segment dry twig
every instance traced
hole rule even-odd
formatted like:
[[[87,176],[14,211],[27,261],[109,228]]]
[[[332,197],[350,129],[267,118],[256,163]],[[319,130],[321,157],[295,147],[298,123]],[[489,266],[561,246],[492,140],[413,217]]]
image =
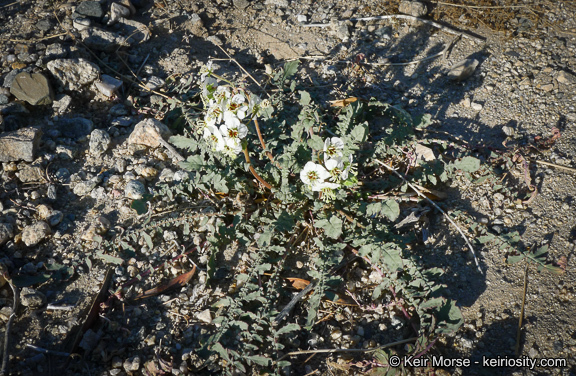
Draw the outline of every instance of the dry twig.
[[[481,269],[473,247],[467,237],[461,229],[444,210],[441,209],[435,202],[431,200],[426,196],[412,184],[406,180],[406,178],[396,170],[377,159],[375,161],[399,177],[411,188],[421,197],[427,201],[432,205],[446,217],[449,221],[458,231],[461,235],[465,241],[471,252],[474,258],[475,263],[479,272],[483,274],[482,269]]]

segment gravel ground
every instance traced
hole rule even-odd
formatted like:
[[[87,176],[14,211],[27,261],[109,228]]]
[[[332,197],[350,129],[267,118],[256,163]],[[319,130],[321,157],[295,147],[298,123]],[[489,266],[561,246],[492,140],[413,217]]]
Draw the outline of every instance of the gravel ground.
[[[121,9],[111,2],[1,1],[0,13],[0,137],[23,128],[43,129],[14,150],[0,141],[0,155],[18,155],[3,160],[0,181],[0,257],[9,275],[18,275],[30,288],[22,288],[21,303],[10,332],[9,369],[14,375],[65,374],[102,375],[149,374],[218,374],[218,369],[197,371],[200,361],[193,351],[199,337],[209,329],[215,313],[210,305],[228,292],[229,284],[206,285],[208,255],[198,250],[192,258],[199,268],[189,285],[140,304],[115,304],[115,309],[95,324],[79,346],[86,353],[82,360],[72,359],[62,372],[66,357],[34,351],[26,344],[63,352],[74,339],[75,329],[105,282],[108,270],[116,287],[142,272],[180,254],[180,230],[173,224],[184,214],[167,198],[158,204],[155,224],[163,229],[162,245],[155,249],[133,241],[139,252],[119,266],[99,253],[98,240],[123,236],[143,221],[130,206],[132,201],[160,185],[188,178],[171,152],[152,139],[145,145],[130,140],[144,119],[155,116],[163,97],[151,94],[128,79],[133,76],[161,93],[163,81],[198,73],[199,67],[213,57],[221,70],[247,80],[235,64],[225,59],[224,50],[261,82],[266,72],[292,59],[301,59],[300,79],[323,103],[348,97],[371,98],[402,106],[414,115],[430,113],[439,139],[464,140],[478,150],[525,145],[536,137],[550,137],[555,127],[561,135],[552,147],[529,162],[529,175],[539,194],[528,203],[519,204],[509,190],[494,190],[495,182],[472,184],[462,178],[448,187],[451,211],[462,210],[495,233],[519,231],[523,247],[549,245],[549,260],[567,259],[566,272],[559,276],[529,268],[520,357],[566,359],[563,367],[468,367],[448,366],[436,368],[436,374],[475,375],[576,375],[576,279],[574,271],[576,181],[574,169],[576,137],[576,7],[573,2],[478,1],[479,8],[429,4],[424,18],[441,22],[445,28],[398,18],[349,21],[358,18],[398,14],[398,2],[349,1],[233,0],[180,2],[139,0]],[[477,250],[485,275],[477,272],[461,238],[439,215],[430,219],[430,241],[420,250],[422,263],[447,269],[447,296],[458,301],[466,323],[454,336],[441,338],[430,354],[477,361],[515,356],[525,274],[523,266],[507,265],[502,250],[491,244]],[[379,330],[391,320],[345,307],[327,325],[294,342],[294,349],[370,346],[391,342]],[[17,73],[42,73],[53,89],[39,98],[54,97],[53,104],[18,102],[13,89]],[[345,355],[317,355],[309,362],[295,364],[286,374],[349,374]],[[199,245],[204,232],[215,219],[205,202],[188,203],[185,213],[195,225],[188,243]],[[140,293],[193,268],[191,263],[178,260],[135,287],[132,293]],[[450,80],[450,69],[464,59],[477,59],[478,65],[467,78]],[[6,283],[0,291],[0,318],[5,326],[11,313],[13,294]],[[223,274],[237,272],[250,261],[244,255],[223,255]],[[521,170],[511,169],[507,176],[522,197],[530,195]],[[42,282],[41,276],[58,265],[51,279]],[[305,268],[305,260],[294,260],[296,269]],[[72,67],[64,66],[66,59],[77,59]],[[370,270],[357,279],[370,281]],[[457,37],[447,27],[466,32]],[[119,89],[114,79],[125,81]]]

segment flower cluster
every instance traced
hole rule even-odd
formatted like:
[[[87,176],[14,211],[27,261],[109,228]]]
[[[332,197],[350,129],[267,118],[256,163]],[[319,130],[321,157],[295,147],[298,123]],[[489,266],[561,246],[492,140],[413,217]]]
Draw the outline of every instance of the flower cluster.
[[[343,155],[344,143],[341,138],[335,137],[325,139],[324,146],[324,153],[323,164],[309,161],[300,172],[300,179],[313,191],[320,191],[327,192],[331,190],[339,188],[342,182],[348,179],[353,159],[351,154],[346,162]]]
[[[215,151],[223,152],[232,157],[238,154],[242,151],[242,140],[248,135],[248,129],[246,125],[243,121],[253,116],[257,115],[261,101],[256,95],[249,93],[242,89],[233,87],[229,85],[219,86],[217,80],[213,77],[212,66],[210,62],[209,64],[202,68],[200,81],[202,91],[201,96],[206,108],[206,112],[204,118],[203,136]]]

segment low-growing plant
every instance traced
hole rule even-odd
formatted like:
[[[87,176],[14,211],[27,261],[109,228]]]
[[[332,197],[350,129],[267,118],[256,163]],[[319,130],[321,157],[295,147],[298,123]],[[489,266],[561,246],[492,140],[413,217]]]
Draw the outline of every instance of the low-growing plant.
[[[395,318],[393,340],[407,339],[409,344],[402,347],[376,347],[364,354],[365,364],[376,374],[404,373],[404,367],[392,368],[387,362],[393,354],[424,356],[442,335],[453,333],[463,324],[463,318],[455,302],[442,296],[442,268],[425,268],[412,251],[415,235],[397,229],[403,195],[409,189],[406,181],[416,184],[430,197],[436,197],[434,188],[442,186],[458,175],[473,181],[485,175],[485,163],[466,149],[446,158],[441,154],[450,148],[448,142],[416,137],[431,123],[429,116],[414,118],[402,108],[374,100],[349,100],[344,107],[322,108],[293,78],[298,69],[298,61],[293,61],[271,74],[268,81],[277,89],[261,98],[248,88],[217,75],[210,63],[203,68],[196,86],[193,79],[180,80],[179,89],[185,100],[169,106],[180,128],[186,120],[182,134],[171,138],[170,143],[189,151],[189,157],[179,165],[190,173],[188,178],[162,188],[161,195],[184,201],[207,200],[219,219],[211,221],[201,213],[178,221],[184,236],[191,237],[195,227],[204,227],[211,247],[207,273],[211,282],[217,285],[222,253],[232,251],[248,255],[248,260],[241,265],[228,265],[225,269],[237,274],[227,277],[230,293],[213,304],[217,313],[212,330],[198,341],[198,351],[212,371],[279,374],[292,363],[290,350],[296,350],[314,328],[327,322],[319,317],[322,307],[329,302],[338,305],[347,298],[355,301],[353,313],[361,314],[367,309],[380,313],[383,321]],[[284,311],[294,305],[285,280],[293,275],[289,260],[305,260],[311,293],[302,296],[304,308]],[[352,266],[361,273],[364,269],[374,273],[369,293],[348,291],[343,287],[357,282],[348,268]],[[480,242],[507,238],[472,228]],[[141,231],[132,238],[152,248],[155,238]],[[545,265],[541,249],[534,254],[523,253],[518,256]],[[382,168],[382,163],[402,173],[397,176]],[[119,241],[120,248],[131,252],[135,248]],[[135,207],[146,213],[146,205],[139,201]],[[147,228],[160,229],[153,220]]]

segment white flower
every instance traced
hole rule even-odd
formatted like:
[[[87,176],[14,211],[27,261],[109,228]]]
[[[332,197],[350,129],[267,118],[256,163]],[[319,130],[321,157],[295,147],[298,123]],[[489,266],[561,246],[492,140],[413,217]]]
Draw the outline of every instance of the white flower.
[[[343,158],[339,157],[328,159],[325,163],[326,169],[330,172],[331,176],[330,180],[334,181],[347,180],[349,173],[353,160],[352,155],[349,155],[349,162],[344,164]]]
[[[331,137],[333,138],[328,138],[325,140],[324,147],[324,152],[328,158],[325,157],[325,159],[330,159],[338,157],[342,157],[342,151],[344,148],[344,143],[341,138],[337,137]]]
[[[224,152],[230,156],[234,156],[242,152],[242,143],[241,139],[237,138],[227,138],[226,137],[225,142]]]
[[[217,102],[213,100],[210,100],[208,104],[208,108],[205,115],[205,121],[206,125],[210,126],[214,126],[220,124],[222,120],[223,116],[223,112],[221,108]]]
[[[339,184],[324,181],[331,176],[329,172],[321,165],[310,161],[305,165],[303,169],[300,173],[300,177],[303,182],[310,187],[312,191],[320,191],[327,188],[330,189],[335,189],[339,187]]]
[[[209,143],[215,151],[223,151],[226,145],[225,141],[220,131],[217,127],[208,125],[204,129],[204,133],[203,137],[208,140]]]
[[[246,137],[248,133],[248,129],[245,124],[241,123],[236,117],[236,121],[232,122],[231,118],[226,122],[220,126],[220,131],[225,139],[238,139],[240,140]]]

